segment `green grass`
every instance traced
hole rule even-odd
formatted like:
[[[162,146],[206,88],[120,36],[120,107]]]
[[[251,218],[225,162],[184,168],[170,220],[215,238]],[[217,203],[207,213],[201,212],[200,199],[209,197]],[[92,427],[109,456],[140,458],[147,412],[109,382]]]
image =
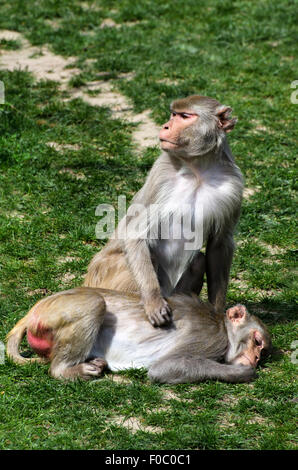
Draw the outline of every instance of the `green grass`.
[[[291,343],[297,339],[296,319],[295,250],[296,228],[293,215],[295,210],[294,166],[297,144],[295,139],[297,106],[291,103],[291,82],[298,78],[293,62],[297,51],[297,10],[293,2],[272,0],[254,1],[187,0],[183,2],[151,0],[137,2],[133,0],[86,2],[67,0],[0,2],[0,29],[18,30],[35,46],[46,44],[56,54],[75,57],[81,75],[71,78],[70,86],[77,87],[98,78],[99,72],[110,72],[107,77],[117,89],[132,100],[135,112],[151,109],[153,118],[160,125],[167,117],[171,99],[195,93],[212,96],[233,107],[239,122],[230,137],[231,148],[250,188],[258,189],[244,203],[237,234],[238,247],[233,264],[227,303],[243,302],[269,325],[276,350],[266,365],[260,368],[257,380],[251,384],[230,385],[212,382],[169,387],[150,384],[143,371],[122,373],[123,383],[113,381],[113,375],[108,373],[97,382],[65,384],[49,378],[46,366],[17,366],[6,360],[0,367],[0,449],[293,449],[297,441],[295,407],[297,366],[291,362]],[[95,235],[95,207],[102,202],[116,205],[118,194],[126,194],[128,201],[141,186],[149,169],[159,152],[157,148],[148,148],[141,157],[136,156],[131,138],[134,126],[113,117],[108,108],[92,107],[81,100],[62,101],[66,93],[53,81],[35,81],[29,71],[0,71],[0,79],[5,83],[6,103],[0,106],[0,311],[0,340],[39,298],[45,295],[80,284],[88,263],[101,246]],[[145,429],[133,432],[119,422],[119,418],[138,418]],[[57,152],[46,143],[79,144],[79,150],[65,149]],[[5,51],[21,48],[20,42],[1,40],[0,47]],[[106,17],[120,24],[120,28],[99,28]],[[134,72],[132,80],[122,80],[119,73]],[[96,11],[85,7],[89,3],[99,7]]]

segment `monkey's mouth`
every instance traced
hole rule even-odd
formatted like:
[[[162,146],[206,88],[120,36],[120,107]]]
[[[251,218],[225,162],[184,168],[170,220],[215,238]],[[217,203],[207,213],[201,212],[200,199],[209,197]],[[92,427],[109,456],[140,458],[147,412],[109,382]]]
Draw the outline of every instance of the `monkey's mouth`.
[[[160,139],[160,141],[161,143],[166,142],[176,146],[179,145],[175,142],[174,142],[164,139]]]

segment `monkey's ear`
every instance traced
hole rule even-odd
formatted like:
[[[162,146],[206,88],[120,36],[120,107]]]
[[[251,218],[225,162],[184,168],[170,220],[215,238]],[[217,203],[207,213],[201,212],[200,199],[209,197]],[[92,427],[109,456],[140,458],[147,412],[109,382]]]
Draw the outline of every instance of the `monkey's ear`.
[[[242,305],[239,304],[227,310],[226,314],[228,319],[233,323],[236,324],[238,324],[244,321],[248,314],[246,307]]]
[[[232,111],[232,108],[225,106],[221,106],[221,107],[217,109],[216,115],[218,118],[218,126],[226,132],[230,132],[234,127],[237,121],[237,118],[234,118],[230,119],[230,115]]]

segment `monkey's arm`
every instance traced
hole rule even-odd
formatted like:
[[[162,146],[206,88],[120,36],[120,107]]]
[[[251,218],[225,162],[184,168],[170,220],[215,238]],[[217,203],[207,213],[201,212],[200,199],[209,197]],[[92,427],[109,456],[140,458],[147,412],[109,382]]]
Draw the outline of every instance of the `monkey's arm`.
[[[240,365],[234,365],[222,364],[212,360],[203,358],[184,355],[180,355],[175,353],[159,360],[151,365],[148,372],[149,377],[152,382],[156,382],[174,384],[181,383],[198,382],[209,379],[222,381],[232,383],[236,383],[247,382],[251,380],[255,377],[255,369],[251,367]]]
[[[211,237],[208,241],[206,249],[206,269],[208,293],[208,301],[213,304],[217,312],[223,312],[225,307],[226,294],[229,278],[230,269],[234,251],[234,242],[232,233],[228,233],[218,239]]]
[[[124,243],[125,247],[125,252],[127,263],[140,290],[146,313],[150,322],[155,326],[159,326],[170,321],[171,317],[171,309],[167,302],[163,299],[158,279],[152,263],[149,247],[146,240],[138,239],[126,239]]]

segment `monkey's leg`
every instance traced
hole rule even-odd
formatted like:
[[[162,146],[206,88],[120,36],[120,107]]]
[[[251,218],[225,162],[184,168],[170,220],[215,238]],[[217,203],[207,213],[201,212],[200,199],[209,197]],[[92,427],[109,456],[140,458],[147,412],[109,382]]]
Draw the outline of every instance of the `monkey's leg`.
[[[79,378],[86,379],[100,375],[107,364],[103,358],[96,358],[89,362],[86,362],[97,336],[105,314],[106,308],[104,299],[97,289],[87,288],[80,288],[73,290],[75,291],[72,296],[61,298],[61,315],[62,325],[54,333],[54,341],[53,350],[51,356],[52,360],[50,370],[51,375],[58,378],[72,379]]]
[[[183,274],[176,287],[173,293],[183,293],[187,294],[192,292],[199,295],[203,286],[205,269],[205,257],[203,253],[198,253],[193,260],[188,268]]]
[[[206,251],[206,269],[208,293],[208,301],[213,304],[218,313],[223,313],[225,308],[226,298],[226,294],[228,285],[230,269],[234,251],[233,235],[227,235],[220,240],[210,239],[207,244]]]
[[[247,382],[251,380],[255,377],[255,369],[249,366],[221,364],[213,360],[184,355],[180,355],[175,353],[159,360],[151,365],[148,372],[149,377],[152,382],[156,382],[172,384],[194,382],[198,382],[210,379],[233,383]]]
[[[103,371],[106,367],[107,363],[104,359],[100,358],[96,358],[88,362],[82,362],[78,364],[74,365],[70,365],[71,363],[67,360],[61,363],[59,357],[53,361],[51,365],[50,372],[53,377],[61,379],[74,380],[79,378],[83,380],[88,380],[94,377],[100,376]]]
[[[116,290],[131,293],[138,293],[138,287],[127,265],[126,259],[119,241],[111,240],[107,246],[94,256],[89,265],[87,273],[83,285],[87,287],[96,287],[106,289]]]
[[[104,300],[98,288],[81,287],[58,293],[42,300],[31,309],[27,327],[27,336],[29,344],[40,356],[45,356],[51,361],[50,374],[55,377],[73,379],[77,377],[88,378],[101,373],[106,363],[101,357],[89,362],[85,363],[98,334],[106,309]]]
[[[152,262],[149,247],[146,240],[138,239],[125,239],[125,245],[126,257],[128,265],[139,287],[146,315],[153,326],[159,326],[167,324],[171,321],[172,314],[170,306],[162,296],[160,286],[156,272]]]

